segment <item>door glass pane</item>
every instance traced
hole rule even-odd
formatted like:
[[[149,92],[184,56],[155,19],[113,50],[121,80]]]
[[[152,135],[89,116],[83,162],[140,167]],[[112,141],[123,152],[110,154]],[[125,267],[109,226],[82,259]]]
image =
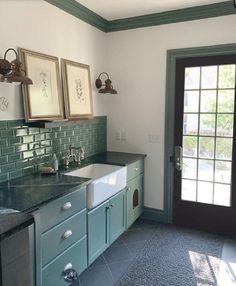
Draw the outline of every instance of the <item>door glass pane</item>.
[[[216,90],[205,90],[201,92],[201,103],[200,112],[216,112]]]
[[[198,133],[198,115],[196,114],[185,114],[184,117],[183,130],[183,134],[186,135],[194,135]]]
[[[200,180],[209,181],[213,181],[214,167],[214,161],[212,160],[205,160],[199,159],[198,164],[198,179]]]
[[[196,181],[191,180],[187,180],[183,179],[182,182],[182,188],[181,199],[183,200],[192,201],[196,201]]]
[[[186,157],[197,157],[197,137],[193,136],[183,136],[183,156]]]
[[[234,111],[234,101],[235,93],[234,89],[230,89],[232,90],[219,90],[218,93],[218,112],[226,113],[228,112],[233,113]]]
[[[217,115],[217,136],[232,137],[233,137],[233,121],[234,117],[233,114],[221,114]]]
[[[197,159],[183,158],[183,165],[182,176],[183,178],[192,179],[196,179],[197,169]]]
[[[215,181],[218,182],[222,183],[226,183],[230,184],[231,182],[231,162],[223,161],[216,161],[215,166]]]
[[[213,89],[217,87],[217,66],[206,66],[201,68],[201,88],[204,89]]]
[[[214,149],[215,141],[214,137],[199,137],[199,157],[202,158],[206,158],[213,159],[214,157]]]
[[[192,89],[199,89],[200,85],[200,67],[191,67],[189,68],[185,68],[185,90]]]
[[[184,112],[198,112],[199,100],[199,91],[194,91],[190,90],[192,91],[185,91],[184,96]]]
[[[216,138],[216,151],[215,158],[218,159],[231,160],[232,158],[232,139],[230,138]]]
[[[215,135],[215,115],[213,114],[201,114],[200,117],[200,135],[213,136]]]
[[[213,183],[205,182],[200,182],[199,180],[198,184],[197,201],[197,202],[206,203],[212,204],[213,202]]]
[[[235,65],[222,65],[220,66],[219,67],[219,88],[235,88]]]
[[[230,206],[231,194],[230,185],[220,184],[215,184],[214,187],[214,204],[219,205],[226,206]]]
[[[226,206],[230,206],[231,202],[231,192],[232,160],[234,120],[235,92],[235,64],[195,67],[191,67],[185,68],[184,103],[183,126],[183,136],[182,140],[183,152],[182,185],[181,198],[184,200]]]

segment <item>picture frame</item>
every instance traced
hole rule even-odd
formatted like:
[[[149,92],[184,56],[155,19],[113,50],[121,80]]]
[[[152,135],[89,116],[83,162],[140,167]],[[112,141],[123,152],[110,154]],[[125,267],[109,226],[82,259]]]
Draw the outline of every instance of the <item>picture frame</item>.
[[[72,61],[65,59],[61,59],[62,78],[63,86],[64,97],[65,113],[65,117],[70,120],[77,119],[93,119],[93,105],[91,87],[90,69],[89,65],[84,64]]]
[[[28,76],[32,79],[34,85],[22,85],[23,99],[25,116],[25,120],[28,122],[40,120],[45,121],[49,121],[60,120],[64,119],[63,100],[61,86],[59,67],[59,60],[57,57],[21,48],[19,48],[19,53],[20,59],[23,65],[23,68]]]

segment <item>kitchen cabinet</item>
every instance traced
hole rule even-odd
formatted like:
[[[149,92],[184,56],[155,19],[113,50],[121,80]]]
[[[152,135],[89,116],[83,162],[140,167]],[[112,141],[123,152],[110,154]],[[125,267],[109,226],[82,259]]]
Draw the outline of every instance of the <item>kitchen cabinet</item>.
[[[86,188],[83,187],[55,200],[41,207],[33,213],[35,220],[35,244],[34,259],[36,263],[36,270],[35,274],[36,280],[36,286],[53,286],[51,285],[63,286],[68,284],[63,278],[62,272],[66,269],[71,268],[75,269],[78,275],[87,267],[87,220],[86,197]]]
[[[127,178],[126,199],[126,228],[128,228],[136,221],[138,217],[140,217],[143,211],[143,178],[144,166],[144,162],[143,160],[139,160],[127,166]]]
[[[125,189],[95,208],[88,212],[88,259],[90,264],[116,239],[122,234],[125,229],[126,200],[126,194]]]
[[[109,242],[110,244],[114,242],[125,230],[125,225],[126,209],[125,204],[126,206],[126,195],[125,191],[122,191],[122,192],[110,199],[110,204],[109,213],[110,211],[109,220],[109,231],[110,235],[109,238]]]

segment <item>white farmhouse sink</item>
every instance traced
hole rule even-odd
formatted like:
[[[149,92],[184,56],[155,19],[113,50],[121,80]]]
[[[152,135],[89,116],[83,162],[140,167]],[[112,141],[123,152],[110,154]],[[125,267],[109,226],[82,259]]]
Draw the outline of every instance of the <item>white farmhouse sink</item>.
[[[65,175],[73,176],[90,178],[91,182],[87,186],[87,206],[89,209],[93,208],[112,196],[121,190],[126,186],[127,172],[127,167],[123,167],[114,165],[102,164],[92,164],[85,167],[66,173]]]

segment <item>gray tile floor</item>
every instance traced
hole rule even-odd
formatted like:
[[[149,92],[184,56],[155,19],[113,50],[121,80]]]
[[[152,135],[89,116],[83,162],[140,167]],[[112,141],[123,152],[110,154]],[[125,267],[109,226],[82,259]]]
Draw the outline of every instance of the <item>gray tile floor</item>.
[[[136,255],[143,247],[146,241],[151,238],[154,233],[155,225],[151,222],[146,221],[142,220],[139,220],[117,240],[92,264],[79,277],[81,286],[114,286],[119,279],[127,269]]]
[[[143,220],[139,220],[128,230],[103,253],[100,257],[81,274],[78,281],[70,285],[73,286],[114,286],[119,279],[127,270],[133,259],[144,246],[145,242],[151,238],[154,233],[157,223]],[[219,273],[217,279],[217,286],[236,286],[236,239],[232,240],[227,240],[226,238],[223,248]]]

